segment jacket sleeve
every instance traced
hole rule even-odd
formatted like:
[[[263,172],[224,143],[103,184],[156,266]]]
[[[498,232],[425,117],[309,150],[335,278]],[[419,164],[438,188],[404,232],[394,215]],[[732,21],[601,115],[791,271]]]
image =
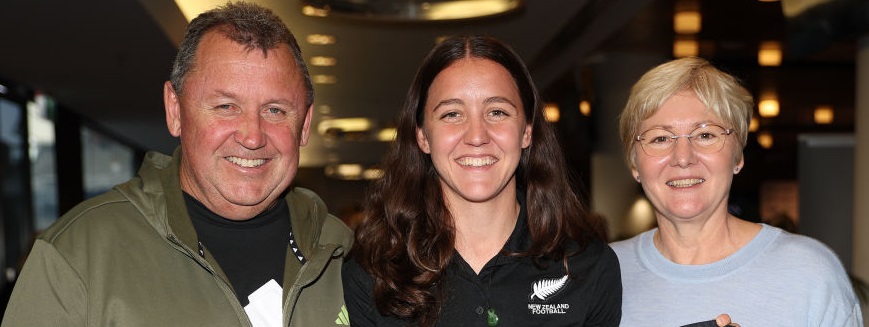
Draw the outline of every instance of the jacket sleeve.
[[[79,274],[73,270],[64,257],[50,244],[41,239],[37,239],[27,259],[14,288],[3,318],[2,326],[86,326],[87,290]]]
[[[350,325],[355,327],[362,326],[376,326],[379,314],[374,304],[373,293],[373,280],[354,260],[350,259],[343,266],[342,280],[344,291],[345,302],[349,317]]]

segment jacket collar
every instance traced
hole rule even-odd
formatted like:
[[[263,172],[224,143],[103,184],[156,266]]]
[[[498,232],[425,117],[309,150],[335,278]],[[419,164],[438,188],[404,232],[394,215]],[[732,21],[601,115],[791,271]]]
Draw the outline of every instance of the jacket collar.
[[[171,157],[157,152],[148,152],[136,178],[129,182],[118,186],[117,189],[128,197],[133,204],[143,213],[150,224],[165,237],[174,238],[190,249],[197,249],[198,241],[195,230],[188,214],[180,184],[180,165],[182,158],[181,146],[177,146]],[[309,190],[290,186],[290,190],[284,195],[290,209],[291,224],[295,238],[301,249],[306,255],[315,251],[317,243],[335,243],[342,244],[347,242],[336,235],[335,239],[331,239],[333,235],[325,235],[328,239],[321,240],[320,232],[328,212],[322,200]]]

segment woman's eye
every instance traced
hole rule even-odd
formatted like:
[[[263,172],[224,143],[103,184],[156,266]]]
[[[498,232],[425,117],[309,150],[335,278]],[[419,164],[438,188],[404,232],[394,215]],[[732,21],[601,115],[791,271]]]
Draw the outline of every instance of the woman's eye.
[[[715,138],[715,135],[712,133],[708,132],[704,132],[697,135],[696,137],[700,139],[710,139]]]
[[[459,117],[459,113],[455,112],[447,112],[441,116],[441,119],[448,119],[455,118]]]
[[[657,136],[659,137],[654,137],[650,139],[650,143],[665,143],[669,141],[670,139],[669,137],[665,136]]]
[[[509,115],[506,111],[499,109],[495,109],[497,110],[492,110],[490,113],[490,115],[495,116],[509,116]]]

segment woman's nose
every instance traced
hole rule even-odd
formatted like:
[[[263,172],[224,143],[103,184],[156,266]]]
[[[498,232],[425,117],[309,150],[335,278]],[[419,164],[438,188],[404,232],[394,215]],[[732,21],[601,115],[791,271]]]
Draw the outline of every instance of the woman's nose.
[[[674,140],[673,150],[670,155],[671,157],[671,165],[675,166],[684,167],[688,167],[696,162],[696,152],[694,148],[690,138],[686,137],[679,137]]]
[[[465,143],[471,145],[476,146],[480,146],[485,144],[489,142],[489,135],[486,123],[480,118],[471,118],[469,121],[469,125],[467,130],[465,134]]]

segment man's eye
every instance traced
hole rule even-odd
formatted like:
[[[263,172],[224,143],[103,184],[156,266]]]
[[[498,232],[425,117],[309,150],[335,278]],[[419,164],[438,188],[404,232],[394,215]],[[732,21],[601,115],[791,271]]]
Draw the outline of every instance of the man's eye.
[[[272,107],[267,109],[267,112],[274,115],[281,115],[285,114],[285,111],[279,108]]]

